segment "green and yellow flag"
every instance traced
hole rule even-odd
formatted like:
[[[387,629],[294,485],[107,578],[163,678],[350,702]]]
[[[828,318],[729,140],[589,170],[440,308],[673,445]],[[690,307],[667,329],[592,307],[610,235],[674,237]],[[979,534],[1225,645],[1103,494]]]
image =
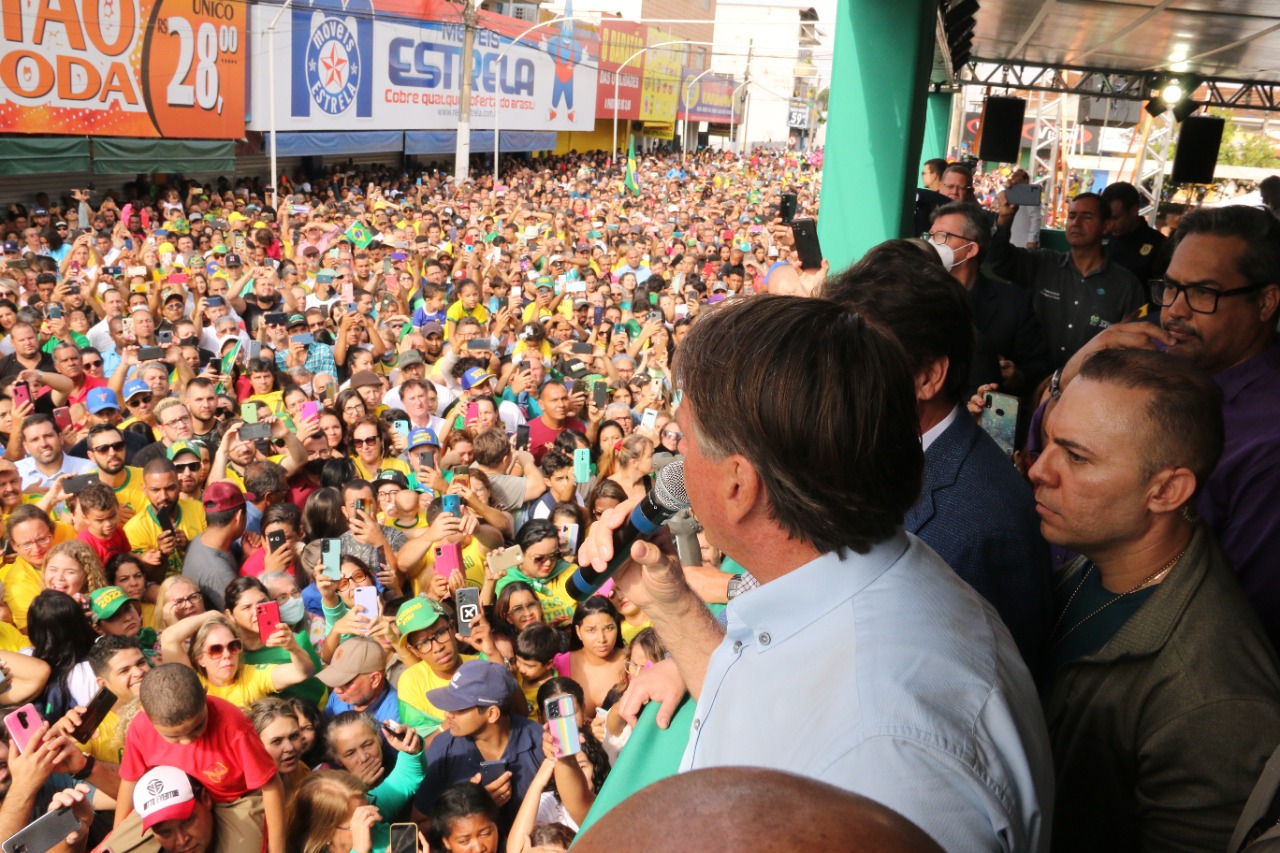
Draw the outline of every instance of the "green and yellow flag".
[[[360,249],[365,249],[372,241],[372,236],[364,225],[360,221],[356,221],[344,232],[344,236]]]
[[[636,196],[641,194],[638,178],[637,164],[634,146],[634,138],[629,136],[629,149],[624,179],[624,185],[626,189]]]

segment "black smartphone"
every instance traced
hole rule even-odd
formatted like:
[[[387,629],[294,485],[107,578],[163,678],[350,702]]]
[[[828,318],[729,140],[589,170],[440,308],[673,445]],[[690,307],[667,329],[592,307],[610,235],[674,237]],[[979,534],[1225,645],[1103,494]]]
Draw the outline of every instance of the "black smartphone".
[[[265,423],[255,423],[253,424],[246,424],[241,427],[239,434],[240,439],[244,441],[255,441],[269,439],[272,433],[272,425]]]
[[[467,637],[471,635],[471,623],[481,615],[480,590],[475,587],[464,586],[455,591],[458,632],[460,636]]]
[[[433,464],[432,454],[428,452],[422,452],[418,454],[419,464],[422,468],[430,468]]]
[[[206,306],[210,308],[219,307],[223,307],[225,304],[225,299],[221,296],[213,295],[206,298]]]
[[[794,193],[782,193],[779,207],[779,214],[783,223],[790,223],[793,221],[797,206],[797,195]]]
[[[483,351],[487,352],[492,351],[492,345],[488,338],[475,338],[467,341],[467,349],[473,351]]]
[[[594,406],[599,410],[603,410],[608,405],[608,388],[605,381],[597,381],[592,389]]]
[[[50,303],[46,310],[46,317],[49,319],[59,319],[63,317],[63,309],[61,305],[57,303]]]
[[[62,488],[65,493],[73,495],[78,494],[84,490],[87,486],[99,480],[99,475],[95,473],[86,474],[69,477],[62,481]]]
[[[592,355],[594,352],[594,347],[592,344],[583,342],[574,342],[570,348],[571,352],[582,355]]]
[[[368,502],[363,499],[358,499],[355,503],[355,512],[368,514]]]
[[[516,449],[527,450],[529,446],[530,436],[530,427],[526,424],[522,424],[517,427],[516,434],[515,445]]]
[[[137,357],[140,362],[158,360],[162,360],[165,355],[165,347],[142,347],[138,350]]]
[[[156,520],[160,528],[165,532],[174,532],[172,517],[173,508],[163,509],[153,507],[153,512]]]
[[[603,326],[604,308],[601,304],[594,307],[593,326],[598,327]]]
[[[485,786],[491,784],[506,772],[506,767],[505,762],[499,760],[495,761],[485,761],[481,762],[481,776],[480,785]]]
[[[807,270],[820,269],[822,260],[822,254],[819,243],[815,219],[798,219],[791,222],[796,250],[801,262],[801,268]]]
[[[71,732],[72,737],[79,743],[87,743],[92,737],[107,715],[118,701],[118,697],[110,690],[104,686],[100,688],[86,706],[81,718],[81,722]]]
[[[286,313],[282,312],[269,312],[264,315],[263,319],[268,325],[285,326],[287,323],[288,317]]]
[[[266,538],[268,545],[268,553],[273,553],[280,549],[285,543],[286,539],[285,535],[282,531],[277,530],[266,533]]]

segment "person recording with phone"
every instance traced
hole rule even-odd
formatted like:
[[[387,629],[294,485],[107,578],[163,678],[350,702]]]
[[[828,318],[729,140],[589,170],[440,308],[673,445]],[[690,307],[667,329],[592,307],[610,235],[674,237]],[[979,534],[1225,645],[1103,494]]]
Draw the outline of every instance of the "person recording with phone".
[[[647,541],[633,541],[615,578],[616,588],[650,617],[697,704],[681,769],[749,764],[798,773],[871,797],[911,819],[949,850],[1046,850],[1053,768],[1034,684],[998,614],[925,544],[901,529],[904,516],[918,498],[924,470],[914,376],[899,344],[870,322],[825,300],[761,296],[726,304],[694,324],[676,359],[685,490],[709,542],[752,573],[761,585],[730,599],[723,628],[687,582],[678,561]],[[615,555],[614,537],[639,502],[631,500],[602,515],[579,553],[581,565],[606,574]],[[817,370],[815,354],[839,369]],[[824,417],[812,417],[812,403],[820,399]],[[787,725],[801,714],[804,726]]]

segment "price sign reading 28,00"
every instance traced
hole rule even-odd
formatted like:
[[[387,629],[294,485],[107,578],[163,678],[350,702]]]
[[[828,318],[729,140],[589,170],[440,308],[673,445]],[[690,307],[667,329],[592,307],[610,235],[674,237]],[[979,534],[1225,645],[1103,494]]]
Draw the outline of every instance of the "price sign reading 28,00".
[[[147,41],[143,71],[151,117],[161,136],[190,137],[209,137],[208,128],[239,122],[243,128],[245,49],[242,41],[246,4],[237,0],[157,0]]]

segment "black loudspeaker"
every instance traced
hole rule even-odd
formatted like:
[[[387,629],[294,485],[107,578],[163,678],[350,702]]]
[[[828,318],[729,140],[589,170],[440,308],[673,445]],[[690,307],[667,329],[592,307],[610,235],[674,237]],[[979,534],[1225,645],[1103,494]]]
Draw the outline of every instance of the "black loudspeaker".
[[[1225,125],[1225,119],[1211,116],[1192,116],[1182,122],[1178,138],[1171,179],[1173,183],[1189,183],[1208,184],[1214,180],[1214,172]]]
[[[982,161],[1015,163],[1019,161],[1026,104],[1025,99],[1004,97],[988,97],[984,102],[981,120],[978,156]]]

